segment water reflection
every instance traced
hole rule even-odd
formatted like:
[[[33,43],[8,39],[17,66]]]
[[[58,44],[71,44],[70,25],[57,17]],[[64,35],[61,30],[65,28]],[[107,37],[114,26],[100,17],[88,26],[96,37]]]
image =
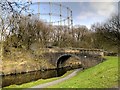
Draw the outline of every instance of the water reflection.
[[[17,85],[29,82],[34,81],[35,81],[42,78],[42,79],[46,79],[49,78],[62,76],[64,74],[69,70],[76,69],[80,67],[81,66],[76,66],[72,67],[74,66],[71,67],[67,66],[69,67],[60,68],[62,69],[52,70],[42,71],[38,71],[27,73],[14,75],[2,76],[2,87],[9,86],[10,85],[17,84]]]

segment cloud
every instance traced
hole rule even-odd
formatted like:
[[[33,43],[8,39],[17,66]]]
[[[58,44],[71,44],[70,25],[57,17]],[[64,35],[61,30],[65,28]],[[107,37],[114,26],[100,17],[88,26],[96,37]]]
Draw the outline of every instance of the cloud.
[[[87,0],[85,1],[92,2],[118,2],[120,0]]]
[[[95,15],[91,12],[81,12],[79,16],[77,16],[77,19],[82,20],[87,19],[89,17],[93,17]]]
[[[110,2],[103,2],[105,3],[101,2],[97,3],[99,2],[90,2],[88,3],[83,3],[79,4],[82,5],[80,7],[81,9],[79,15],[78,14],[77,19],[81,20],[88,19],[92,19],[90,18],[95,19],[97,19],[95,18],[99,19],[99,17],[108,18],[111,14],[116,12],[117,8],[115,5],[116,5],[116,3]]]
[[[108,17],[110,14],[115,13],[116,10],[115,3],[111,2],[104,2],[106,3],[100,2],[102,3],[91,3],[91,8],[93,8],[94,12],[99,15],[102,16]]]
[[[118,2],[120,0],[74,0],[74,2]],[[73,2],[73,0],[30,0],[29,1],[36,2]],[[13,2],[15,1],[19,1],[17,0],[7,0]],[[27,1],[29,0],[21,0],[22,1]]]
[[[118,2],[120,0],[38,0],[41,2]],[[31,0],[34,2],[39,2],[36,0]]]
[[[113,14],[117,12],[117,3],[113,2],[80,2],[79,7],[80,5],[79,9],[80,7],[79,11],[79,15],[78,13],[76,17],[74,20],[74,22],[78,24],[85,25],[86,25],[89,29],[91,25],[97,22],[101,22],[100,23],[104,22],[109,18],[111,14]],[[91,0],[93,1],[95,0]]]

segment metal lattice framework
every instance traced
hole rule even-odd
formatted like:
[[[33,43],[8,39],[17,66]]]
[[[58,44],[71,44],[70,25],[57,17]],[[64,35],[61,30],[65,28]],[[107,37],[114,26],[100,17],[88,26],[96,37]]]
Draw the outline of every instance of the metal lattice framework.
[[[67,26],[69,30],[70,29],[73,27],[72,10],[70,8],[65,6],[60,3],[50,2],[37,2],[30,4],[24,7],[28,7],[31,12],[32,10],[32,15],[30,11],[31,16],[30,14],[30,16],[35,18],[36,17],[40,20],[48,24],[52,25],[63,26]],[[24,11],[23,13],[25,13]]]

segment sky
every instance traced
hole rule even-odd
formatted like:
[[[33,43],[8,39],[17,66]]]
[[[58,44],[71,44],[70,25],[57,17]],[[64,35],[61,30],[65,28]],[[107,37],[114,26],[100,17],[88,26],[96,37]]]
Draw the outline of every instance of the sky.
[[[97,22],[101,22],[101,23],[106,21],[110,16],[111,15],[118,12],[117,9],[118,11],[118,3],[114,2],[74,2],[74,3],[72,2],[70,3],[66,3],[66,5],[70,7],[72,9],[73,13],[73,17],[74,25],[80,25],[78,24],[82,25],[86,25],[89,29],[91,25],[92,24],[93,24]]]
[[[89,29],[91,25],[97,22],[101,22],[100,23],[104,22],[113,14],[118,12],[118,1],[120,0],[31,0],[33,3],[36,2],[56,2],[58,3],[59,1],[62,5],[66,5],[65,6],[70,8],[71,9],[73,13],[72,12],[73,16],[73,25],[86,25]],[[46,6],[44,5],[40,7],[40,12],[45,13],[49,12],[48,6]],[[55,6],[55,7],[53,5],[52,9],[52,12],[59,13],[59,7]],[[38,11],[37,8],[38,10],[37,6],[33,5],[30,7],[35,10],[33,11],[36,12]],[[47,15],[45,16],[41,16],[44,20],[44,18],[48,20],[50,18]],[[65,15],[66,15],[67,11],[66,13],[66,10],[62,10],[62,14]],[[51,16],[52,20],[56,20],[59,18],[57,17],[52,17]],[[12,1],[16,1],[14,0],[9,0]],[[30,1],[30,0],[26,0],[29,1]]]

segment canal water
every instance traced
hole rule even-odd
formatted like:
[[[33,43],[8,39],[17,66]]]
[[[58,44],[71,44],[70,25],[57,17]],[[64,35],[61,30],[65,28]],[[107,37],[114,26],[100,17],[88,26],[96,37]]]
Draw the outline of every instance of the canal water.
[[[21,74],[12,75],[2,76],[2,87],[3,87],[15,84],[18,85],[29,82],[38,80],[39,79],[46,79],[54,77],[58,77],[64,75],[67,71],[79,68],[81,68],[79,65],[77,66],[71,67],[67,66],[69,67],[65,67],[57,70],[52,70],[40,71],[36,71],[27,73]]]

